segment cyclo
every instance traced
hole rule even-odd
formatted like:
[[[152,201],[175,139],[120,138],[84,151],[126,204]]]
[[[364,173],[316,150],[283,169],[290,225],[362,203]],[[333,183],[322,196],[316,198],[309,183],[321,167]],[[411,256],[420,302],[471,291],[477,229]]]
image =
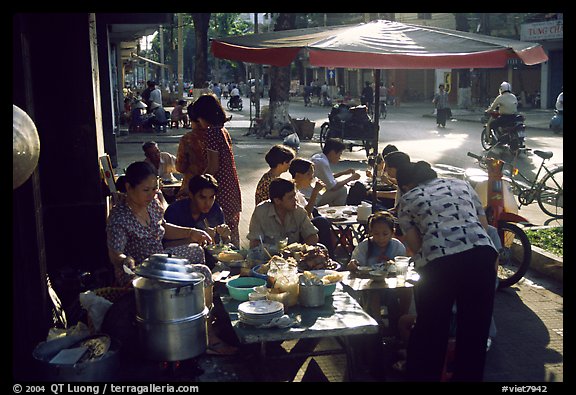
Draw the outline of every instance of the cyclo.
[[[377,129],[368,114],[366,105],[351,106],[347,104],[341,103],[334,106],[328,116],[329,121],[322,124],[320,131],[320,144],[322,148],[328,138],[338,138],[344,141],[348,139],[350,152],[354,146],[359,146],[364,148],[368,157],[374,153],[372,151],[375,147]]]

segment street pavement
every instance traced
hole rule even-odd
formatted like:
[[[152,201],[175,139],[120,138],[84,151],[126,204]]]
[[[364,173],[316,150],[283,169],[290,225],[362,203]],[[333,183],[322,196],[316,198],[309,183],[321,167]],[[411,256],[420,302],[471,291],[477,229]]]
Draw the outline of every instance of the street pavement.
[[[509,288],[496,292],[494,315],[498,333],[487,356],[484,381],[514,383],[563,382],[563,284],[530,270],[521,282]],[[282,141],[277,139],[262,139],[248,133],[249,121],[247,105],[241,114],[234,111],[232,120],[226,125],[232,137],[236,163],[241,185],[243,209],[241,214],[240,231],[241,239],[247,232],[250,216],[254,208],[254,195],[258,179],[269,169],[263,157],[271,146]],[[280,374],[283,368],[279,362],[277,377],[262,377],[250,368],[250,350],[243,350],[240,356],[229,357],[204,355],[196,359],[203,373],[199,374],[194,368],[188,373],[184,367],[179,370],[179,379],[201,381],[284,381],[288,379]],[[152,140],[158,142],[161,150],[176,154],[179,140],[187,129],[170,129],[164,134],[128,134],[124,131],[117,136],[117,171],[121,173],[131,162],[144,159],[141,146],[145,141]],[[365,381],[403,381],[402,376],[395,373],[390,367],[395,357],[384,344],[378,371],[367,371]],[[314,358],[329,381],[343,381],[346,362],[342,355],[326,355]],[[548,129],[548,122],[552,114],[552,110],[530,110],[527,114],[527,127]],[[302,142],[298,156],[309,157],[320,150],[317,138],[319,125],[318,121],[314,139]],[[414,116],[432,116],[429,103],[402,103],[405,111],[414,111]],[[453,115],[457,120],[479,122],[481,111],[453,110]],[[365,161],[344,160],[341,166],[353,167],[361,171],[366,169]],[[536,225],[543,225],[546,218],[539,214],[528,219]],[[293,381],[302,381],[305,369],[309,362],[309,357]],[[154,375],[144,368],[143,381],[151,380]],[[295,101],[291,106],[304,106]],[[327,346],[323,340],[319,347]],[[244,239],[242,247],[248,246]]]

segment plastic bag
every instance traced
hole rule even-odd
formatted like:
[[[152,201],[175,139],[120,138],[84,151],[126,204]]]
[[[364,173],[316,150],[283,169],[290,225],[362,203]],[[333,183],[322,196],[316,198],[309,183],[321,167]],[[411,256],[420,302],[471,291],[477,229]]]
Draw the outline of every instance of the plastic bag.
[[[87,291],[79,295],[80,303],[85,310],[87,310],[89,317],[93,324],[95,332],[99,332],[105,315],[107,311],[113,303],[102,297],[98,296],[91,291]]]

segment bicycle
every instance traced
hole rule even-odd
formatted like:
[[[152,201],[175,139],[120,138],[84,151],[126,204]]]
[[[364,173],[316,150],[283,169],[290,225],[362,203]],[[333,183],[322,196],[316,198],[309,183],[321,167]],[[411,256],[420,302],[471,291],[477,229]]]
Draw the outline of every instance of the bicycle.
[[[504,165],[510,167],[508,173],[512,186],[514,192],[518,197],[519,208],[532,204],[535,199],[541,210],[548,215],[554,218],[563,218],[563,163],[553,164],[548,167],[544,163],[553,157],[553,152],[547,151],[534,150],[533,153],[542,159],[542,161],[534,178],[532,179],[521,173],[512,163],[504,162]],[[539,179],[541,173],[543,173],[542,177]]]
[[[502,246],[499,252],[497,275],[499,280],[498,289],[508,287],[518,282],[526,273],[529,268],[531,260],[531,244],[526,234],[517,224],[528,221],[527,219],[507,210],[505,204],[505,197],[506,189],[503,180],[503,169],[505,162],[499,159],[488,157],[484,157],[468,152],[468,156],[476,159],[487,167],[488,173],[487,200],[486,216],[489,224],[497,229]]]

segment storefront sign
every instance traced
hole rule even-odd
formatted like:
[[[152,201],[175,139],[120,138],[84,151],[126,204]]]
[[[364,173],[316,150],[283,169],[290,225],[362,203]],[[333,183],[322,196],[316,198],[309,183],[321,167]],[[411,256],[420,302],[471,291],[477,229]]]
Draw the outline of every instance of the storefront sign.
[[[553,20],[551,21],[541,22],[526,24],[521,24],[521,40],[531,42],[535,42],[543,40],[562,39],[563,37],[563,20]]]

